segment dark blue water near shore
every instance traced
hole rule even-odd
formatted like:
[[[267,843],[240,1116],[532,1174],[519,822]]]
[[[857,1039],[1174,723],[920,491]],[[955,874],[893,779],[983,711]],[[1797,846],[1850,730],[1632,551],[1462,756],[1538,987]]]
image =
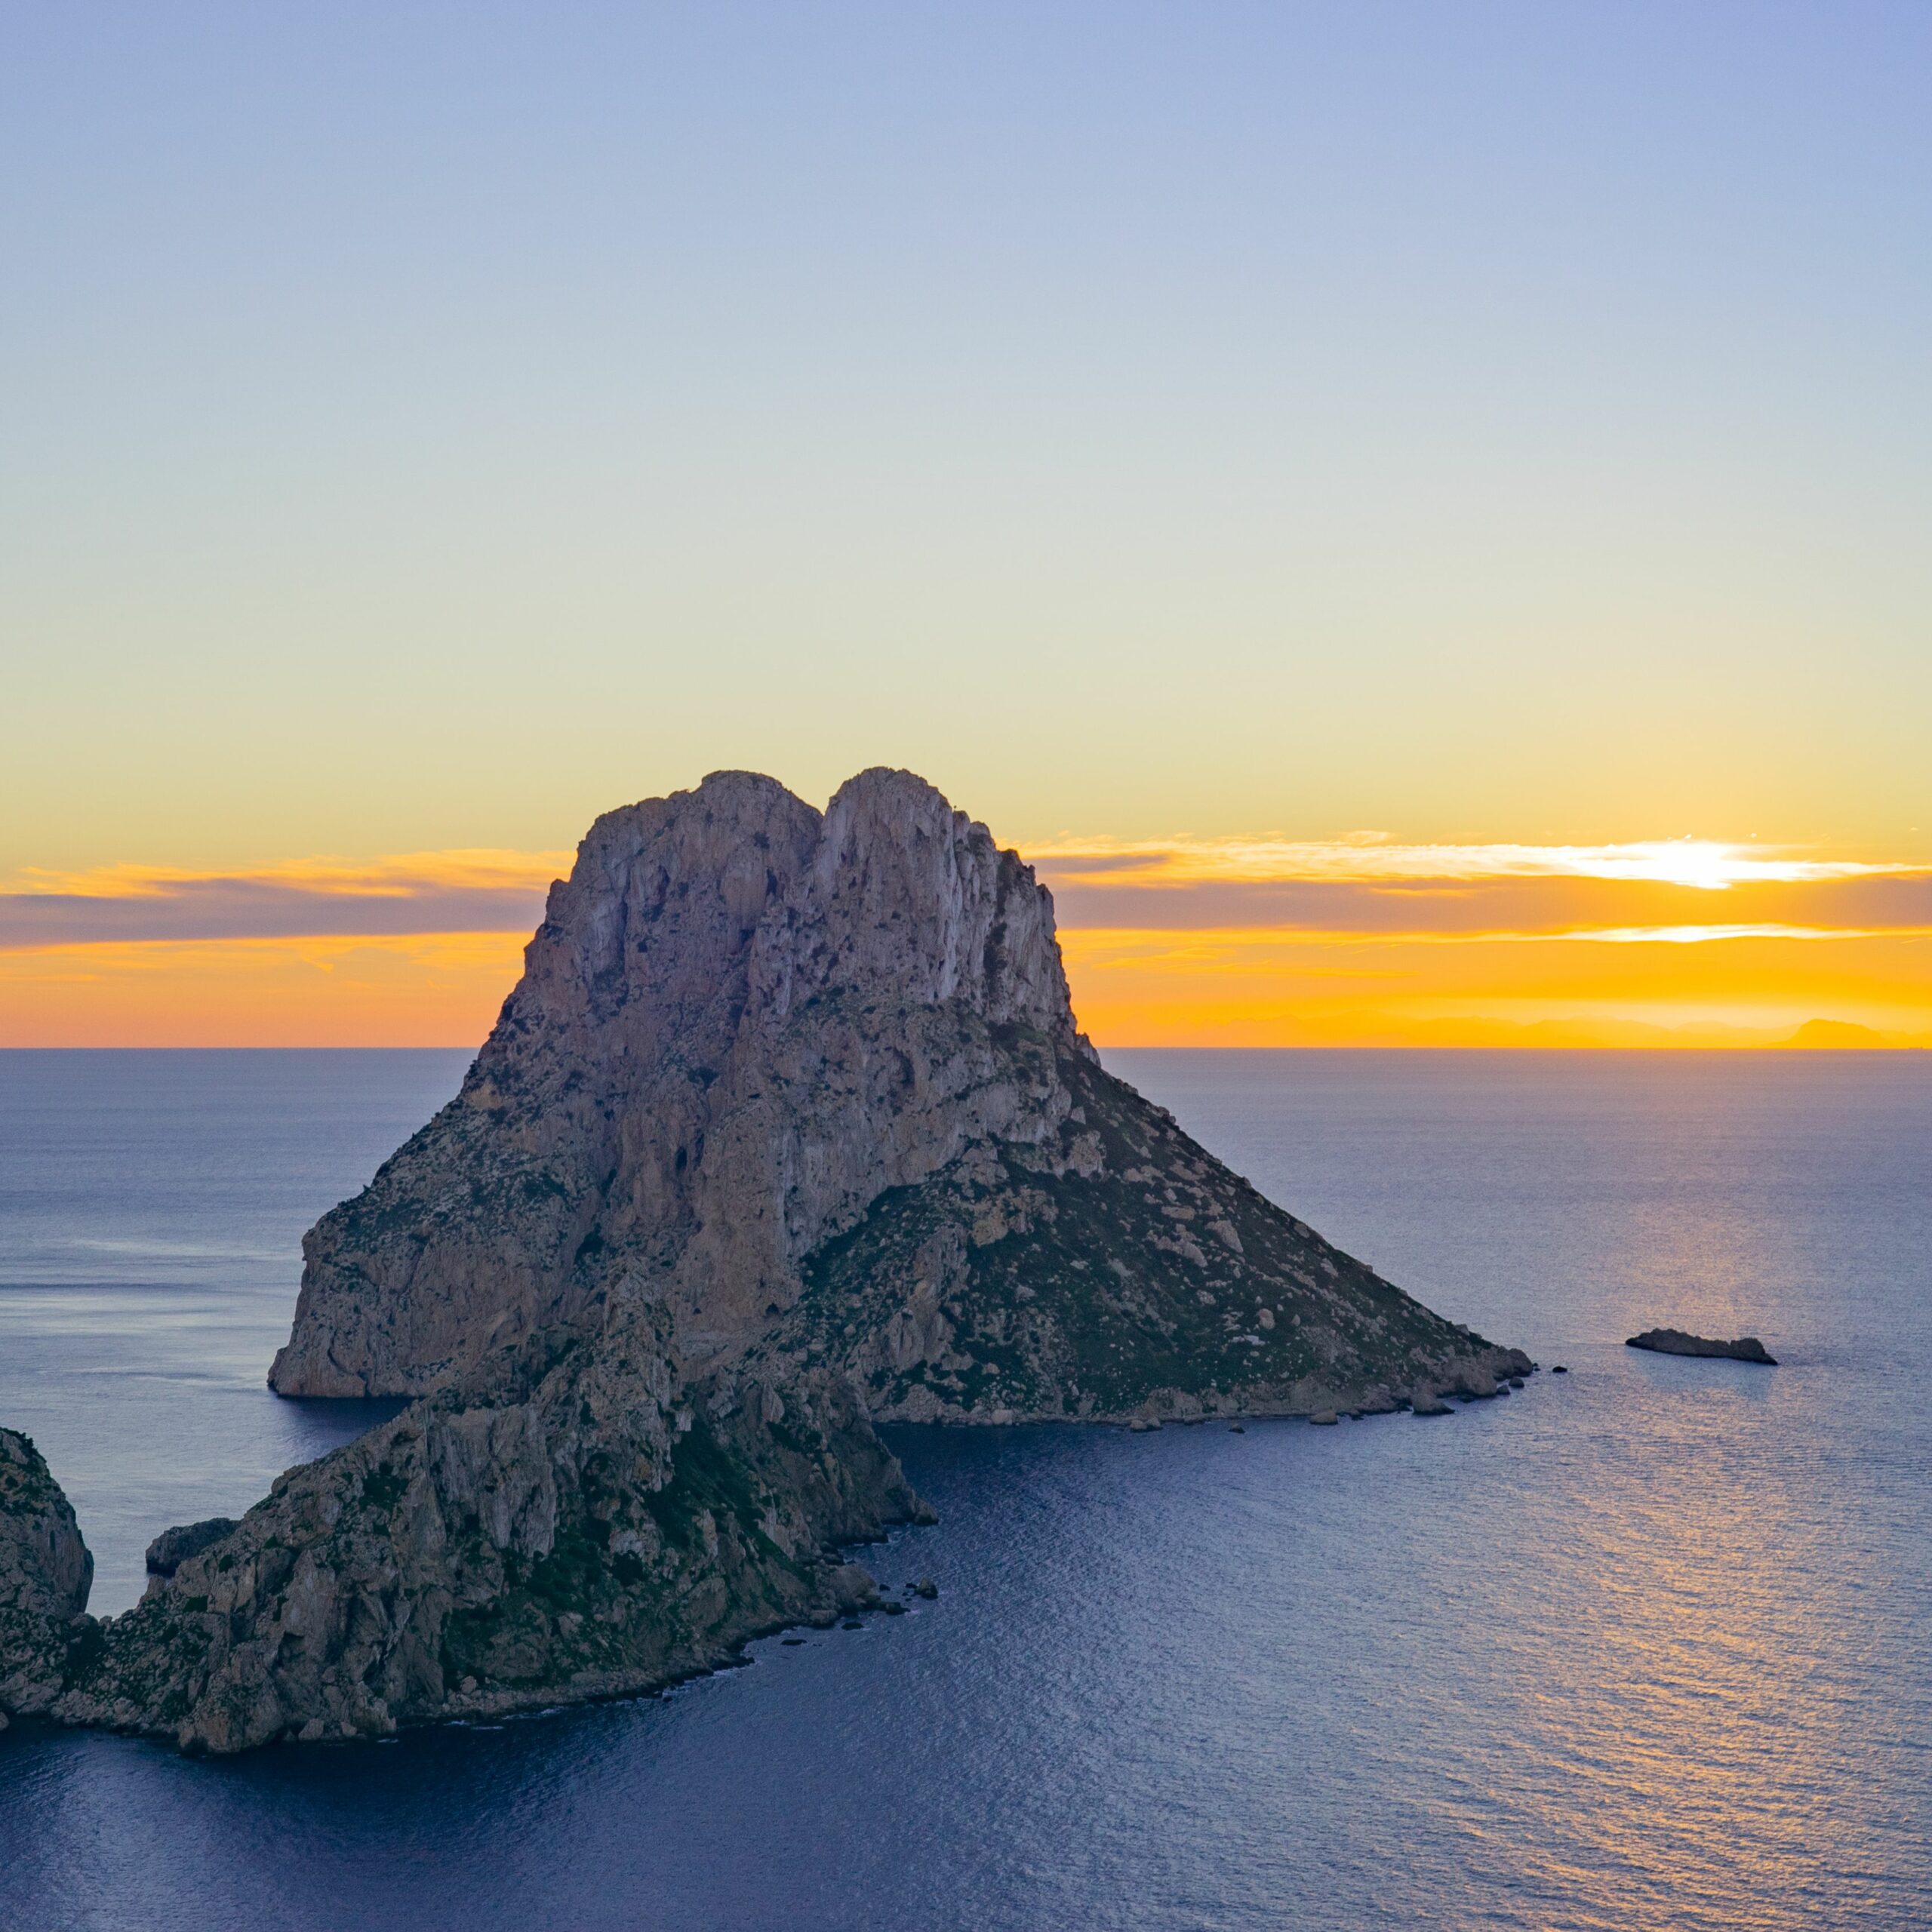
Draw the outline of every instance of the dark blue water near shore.
[[[902,1432],[898,1446],[943,1520],[871,1553],[889,1582],[930,1571],[942,1595],[910,1617],[754,1647],[752,1666],[648,1701],[356,1749],[282,1749],[210,1765],[131,1741],[16,1729],[0,1740],[0,1925],[66,1928],[852,1928],[1902,1927],[1932,1918],[1932,1056],[1118,1054],[1109,1060],[1265,1189],[1442,1310],[1574,1372],[1446,1419],[1161,1431]],[[342,1405],[278,1403],[260,1381],[292,1304],[299,1232],[454,1088],[462,1057],[429,1054],[0,1055],[0,1420],[35,1435],[73,1497],[100,1563],[98,1609],[132,1600],[145,1540],[165,1523],[247,1505],[277,1470],[361,1426]],[[1763,1337],[1785,1364],[1775,1371],[1635,1355],[1620,1338],[1657,1320]]]

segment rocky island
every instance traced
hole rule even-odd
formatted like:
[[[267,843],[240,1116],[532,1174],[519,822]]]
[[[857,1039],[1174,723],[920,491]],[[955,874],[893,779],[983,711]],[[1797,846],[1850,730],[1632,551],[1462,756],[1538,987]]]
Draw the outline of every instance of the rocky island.
[[[525,971],[454,1100],[309,1234],[294,1326],[269,1379],[291,1395],[404,1395],[411,1405],[348,1447],[285,1475],[244,1518],[168,1532],[150,1551],[149,1595],[125,1616],[80,1623],[66,1546],[49,1531],[33,1626],[0,1703],[226,1752],[279,1739],[377,1737],[406,1724],[642,1690],[718,1665],[757,1632],[877,1605],[872,1580],[835,1552],[924,1513],[876,1423],[1163,1420],[1435,1409],[1445,1393],[1482,1397],[1531,1364],[1434,1314],[1258,1193],[1100,1063],[1075,1023],[1047,892],[1017,856],[910,774],[875,769],[853,779],[820,814],[768,778],[733,772],[598,820],[527,949]]]
[[[1694,1357],[1732,1359],[1768,1366],[1777,1366],[1777,1361],[1759,1339],[1751,1335],[1727,1340],[1703,1337],[1674,1328],[1661,1327],[1648,1330],[1628,1339],[1625,1346],[1641,1350]]]

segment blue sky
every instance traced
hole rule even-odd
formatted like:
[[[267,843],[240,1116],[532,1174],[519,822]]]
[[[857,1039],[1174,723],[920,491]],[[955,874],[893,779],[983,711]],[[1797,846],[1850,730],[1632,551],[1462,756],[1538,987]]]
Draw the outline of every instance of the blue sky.
[[[1391,832],[1417,839],[1774,838],[1888,857],[1924,856],[1932,505],[1930,11],[1921,6],[1350,5],[1303,7],[26,8],[0,13],[0,626],[9,662],[0,866],[241,865],[312,854],[568,845],[595,811],[735,764],[769,769],[814,797],[867,762],[912,764],[1009,835]]]

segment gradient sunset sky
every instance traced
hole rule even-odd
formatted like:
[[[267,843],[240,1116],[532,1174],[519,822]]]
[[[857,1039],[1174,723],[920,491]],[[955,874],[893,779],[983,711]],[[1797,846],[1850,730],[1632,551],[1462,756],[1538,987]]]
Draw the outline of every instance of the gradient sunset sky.
[[[1910,5],[1334,4],[1312,6],[11,8],[0,24],[0,1044],[474,1043],[507,990],[546,884],[597,812],[734,765],[770,771],[816,802],[866,764],[910,766],[1035,860],[1056,891],[1078,1008],[1101,1044],[1767,1044],[1820,1018],[1932,1042],[1932,8]]]

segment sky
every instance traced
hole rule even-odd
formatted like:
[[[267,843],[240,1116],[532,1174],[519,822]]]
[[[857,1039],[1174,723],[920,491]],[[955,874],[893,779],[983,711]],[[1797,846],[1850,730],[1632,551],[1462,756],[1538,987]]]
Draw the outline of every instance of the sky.
[[[1932,11],[1918,4],[1040,5],[0,8],[0,1044],[471,1043],[511,984],[543,888],[597,812],[734,766],[770,771],[816,803],[867,764],[913,768],[1036,863],[1055,891],[1078,1009],[1103,1044],[1767,1044],[1805,1038],[1932,1042]]]

